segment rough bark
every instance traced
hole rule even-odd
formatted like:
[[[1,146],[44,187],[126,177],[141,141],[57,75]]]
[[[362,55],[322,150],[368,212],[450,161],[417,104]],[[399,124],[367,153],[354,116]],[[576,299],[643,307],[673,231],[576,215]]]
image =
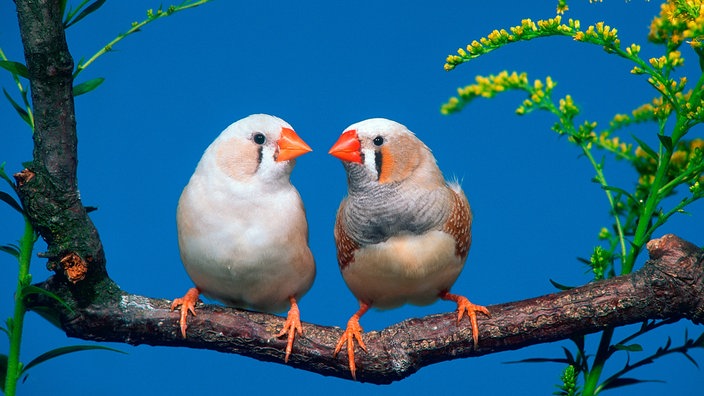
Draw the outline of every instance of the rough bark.
[[[118,289],[107,275],[103,249],[97,232],[79,198],[76,178],[77,156],[76,126],[72,92],[73,62],[64,36],[58,0],[16,0],[19,21],[30,78],[35,117],[34,158],[29,168],[17,174],[18,192],[27,216],[48,245],[49,266],[57,274],[41,285],[62,297],[73,307],[74,312],[41,309],[46,300],[31,302],[36,310],[53,317],[70,336],[92,340],[201,348],[241,354],[262,360],[283,363],[285,340],[273,338],[284,322],[281,317],[211,305],[199,305],[197,317],[191,318],[187,340],[180,337],[177,313],[169,312],[169,301],[128,294]],[[457,325],[454,313],[407,320],[378,332],[372,331],[364,335],[368,353],[357,353],[358,381],[387,383],[404,378],[426,365],[452,359],[476,356],[552,341],[651,319],[686,319],[702,324],[704,316],[704,282],[703,253],[699,248],[672,235],[648,243],[651,258],[641,270],[629,275],[594,283],[575,289],[522,301],[491,306],[492,318],[480,318],[479,347],[473,345],[470,328],[465,322]],[[304,323],[305,334],[296,341],[289,365],[325,375],[350,378],[345,353],[333,359],[332,352],[342,329]]]
[[[359,381],[383,384],[402,379],[427,365],[449,360],[483,355],[558,340],[652,319],[687,319],[697,323],[704,323],[704,251],[672,234],[648,243],[651,258],[641,269],[629,275],[593,283],[567,291],[515,302],[489,306],[492,318],[479,318],[479,346],[473,346],[471,327],[466,320],[457,325],[455,312],[407,320],[379,331],[364,332],[367,353],[357,349],[357,377]],[[80,310],[71,318],[64,318],[62,325],[69,336],[98,341],[124,342],[135,345],[185,346],[239,354],[282,364],[286,340],[273,337],[283,326],[284,319],[277,316],[213,305],[198,305],[196,317],[189,317],[188,339],[181,338],[178,322],[178,313],[169,311],[170,300],[149,298],[125,293],[113,304],[92,304]],[[289,362],[291,366],[324,375],[351,378],[345,353],[333,359],[333,351],[343,329],[304,323],[304,335],[296,340]],[[44,286],[53,290],[54,279],[50,279]]]
[[[80,199],[77,182],[77,139],[73,91],[73,61],[66,41],[59,2],[55,0],[16,0],[18,19],[30,81],[35,123],[33,136],[34,142],[33,160],[27,169],[15,175],[18,195],[27,215],[38,233],[46,240],[49,249],[41,255],[48,259],[47,267],[73,283],[83,283],[80,287],[68,288],[76,304],[85,304],[102,295],[115,293],[117,289],[107,275],[103,248],[97,231]]]

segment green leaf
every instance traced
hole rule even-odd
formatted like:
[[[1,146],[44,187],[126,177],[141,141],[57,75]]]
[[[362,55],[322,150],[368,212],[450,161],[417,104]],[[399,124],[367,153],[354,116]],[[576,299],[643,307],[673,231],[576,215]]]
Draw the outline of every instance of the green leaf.
[[[43,295],[52,299],[56,301],[61,304],[61,305],[72,313],[74,312],[72,308],[62,299],[57,295],[49,291],[33,285],[27,285],[20,290],[20,297],[25,298],[30,295],[35,294]]]
[[[565,357],[568,362],[568,364],[576,367],[578,366],[573,354],[567,348],[563,347],[562,347],[565,354]]]
[[[29,115],[27,111],[14,100],[7,91],[3,88],[3,91],[5,96],[10,102],[12,106],[20,116],[26,123],[32,127],[32,122]]]
[[[670,136],[658,134],[657,136],[664,147],[670,152],[672,152],[673,148],[673,144],[672,139]]]
[[[556,288],[563,291],[570,290],[574,288],[573,286],[569,286],[561,284],[551,279],[549,279],[550,283]]]
[[[66,6],[67,0],[60,0],[59,3],[59,4],[61,15],[64,15],[65,10]]]
[[[19,213],[24,214],[24,212],[22,208],[18,202],[10,195],[6,192],[0,191],[0,201],[2,201],[6,203],[11,207],[19,212]]]
[[[105,79],[101,77],[92,79],[79,84],[73,87],[73,93],[74,97],[78,96],[91,91],[95,89],[104,82]]]
[[[6,173],[4,168],[6,163],[4,163],[6,162],[0,163],[0,178],[6,181],[7,183],[11,188],[13,190],[15,189],[15,185],[14,183]]]
[[[617,344],[613,346],[616,350],[620,350],[632,352],[638,352],[643,351],[643,347],[641,345],[637,344],[623,345],[625,344]]]
[[[67,29],[71,26],[87,16],[94,12],[98,9],[104,4],[106,0],[97,0],[84,9],[81,13],[72,20],[65,24],[65,29]]]
[[[580,354],[583,354],[584,349],[585,345],[585,336],[583,335],[579,335],[581,336],[570,337],[570,339],[576,346],[577,347]]]
[[[683,355],[697,368],[699,368],[699,366],[697,362],[687,353],[686,352],[682,352]]]
[[[120,350],[99,345],[74,345],[72,346],[60,347],[49,351],[42,354],[31,361],[24,366],[20,373],[20,375],[24,374],[31,368],[39,364],[54,358],[71,353],[89,350],[105,350],[125,354],[127,353]]]
[[[570,363],[566,360],[568,359],[560,358],[529,358],[525,359],[521,359],[523,360],[505,362],[505,364],[528,363],[543,363],[547,362],[556,363],[561,363],[568,364]]]
[[[655,382],[664,383],[664,381],[656,380],[640,380],[632,378],[617,378],[605,384],[604,385],[601,390],[613,389],[615,388],[642,383]]]
[[[603,189],[607,191],[612,191],[625,196],[630,200],[637,206],[639,207],[640,206],[638,200],[636,200],[634,196],[625,190],[621,188],[613,186],[602,186],[602,190]]]
[[[98,350],[115,352],[124,354],[128,353],[121,350],[100,345],[71,345],[50,350],[49,352],[45,352],[33,359],[22,368],[20,375],[24,374],[31,368],[48,360],[74,352]]]
[[[633,138],[638,144],[646,153],[646,154],[652,158],[656,161],[658,160],[658,154],[649,146],[643,141],[636,137],[636,136],[632,135]]]
[[[12,188],[14,188],[14,184],[7,174],[6,173],[4,167],[5,169],[6,162],[2,162],[4,163],[0,163],[0,177],[8,182]]]
[[[8,362],[8,356],[3,354],[0,354],[0,389],[4,394],[5,388],[4,390],[6,379],[7,368]]]
[[[18,248],[14,245],[1,245],[0,247],[0,251],[7,253],[15,257],[15,258],[19,258],[20,253],[19,248]]]
[[[704,347],[704,332],[702,332],[699,337],[695,340],[693,341],[693,345],[697,347]]]
[[[29,73],[27,68],[24,64],[17,62],[6,60],[0,60],[0,67],[1,67],[9,71],[13,74],[29,79]]]

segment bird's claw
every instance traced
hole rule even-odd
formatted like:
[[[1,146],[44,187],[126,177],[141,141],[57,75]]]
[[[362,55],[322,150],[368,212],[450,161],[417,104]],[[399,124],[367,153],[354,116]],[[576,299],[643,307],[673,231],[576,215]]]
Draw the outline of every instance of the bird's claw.
[[[182,336],[185,340],[186,337],[187,323],[187,316],[190,311],[192,315],[196,316],[195,305],[198,301],[199,294],[199,290],[196,288],[190,288],[183,297],[174,299],[170,307],[171,311],[173,311],[180,306],[180,327]]]
[[[359,317],[353,316],[348,322],[347,327],[337,343],[333,356],[336,357],[344,345],[347,344],[347,350],[350,370],[352,378],[356,381],[356,370],[354,346],[355,346],[355,339],[362,350],[367,351],[366,346],[362,339],[362,334],[363,330],[359,323]]]
[[[472,336],[475,349],[478,344],[478,338],[479,332],[477,318],[477,311],[489,317],[491,317],[490,313],[486,307],[471,303],[466,297],[460,295],[456,295],[445,292],[440,295],[441,298],[447,300],[451,300],[457,303],[457,322],[459,324],[466,311],[470,321],[472,330]]]
[[[295,298],[291,297],[291,307],[287,315],[287,318],[281,331],[275,336],[278,338],[287,335],[287,346],[285,350],[285,363],[288,362],[291,352],[296,332],[300,337],[303,333],[302,326],[300,320],[300,313]]]

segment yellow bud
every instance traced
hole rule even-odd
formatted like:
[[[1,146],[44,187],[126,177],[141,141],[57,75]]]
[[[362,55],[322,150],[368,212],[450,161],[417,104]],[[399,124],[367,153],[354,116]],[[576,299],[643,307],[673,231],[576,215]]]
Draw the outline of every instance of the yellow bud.
[[[690,150],[693,151],[696,149],[700,149],[700,150],[704,151],[704,140],[699,138],[696,138],[690,142]]]
[[[685,164],[687,157],[687,153],[681,150],[678,150],[673,153],[671,157],[671,163],[674,165],[678,166],[682,166]]]

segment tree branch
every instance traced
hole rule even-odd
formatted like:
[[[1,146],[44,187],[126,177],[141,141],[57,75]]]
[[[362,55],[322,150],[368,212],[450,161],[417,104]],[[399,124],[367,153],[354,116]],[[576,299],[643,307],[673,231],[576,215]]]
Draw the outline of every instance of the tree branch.
[[[516,349],[536,344],[556,341],[613,327],[642,322],[651,319],[689,319],[696,323],[704,323],[704,251],[672,234],[648,243],[651,258],[642,269],[629,275],[592,283],[575,289],[521,301],[490,306],[492,318],[480,318],[479,348],[474,349],[470,326],[464,321],[458,326],[455,312],[407,320],[379,331],[373,331],[363,334],[368,353],[357,353],[358,381],[384,384],[403,379],[423,367],[434,363]],[[220,306],[200,304],[197,308],[197,316],[189,318],[188,339],[181,338],[178,325],[178,313],[169,311],[169,300],[149,298],[125,293],[113,304],[92,304],[80,310],[72,317],[65,317],[62,325],[68,335],[90,340],[166,346],[184,346],[245,355],[259,360],[282,363],[286,340],[273,338],[285,321],[282,317]],[[332,356],[335,345],[342,332],[340,328],[304,323],[304,336],[297,338],[289,362],[291,366],[324,375],[350,379],[346,355]],[[43,287],[53,289],[54,279],[50,279]]]
[[[105,256],[97,231],[80,200],[77,183],[77,144],[73,89],[73,62],[66,40],[58,1],[44,0],[16,0],[18,19],[30,81],[35,120],[33,160],[27,169],[15,175],[18,195],[33,226],[48,243],[48,251],[42,255],[49,259],[48,267],[75,283],[91,276],[91,280],[82,289],[82,294],[94,289],[95,284],[109,280],[105,268]],[[86,297],[90,300],[96,293],[92,292]]]

